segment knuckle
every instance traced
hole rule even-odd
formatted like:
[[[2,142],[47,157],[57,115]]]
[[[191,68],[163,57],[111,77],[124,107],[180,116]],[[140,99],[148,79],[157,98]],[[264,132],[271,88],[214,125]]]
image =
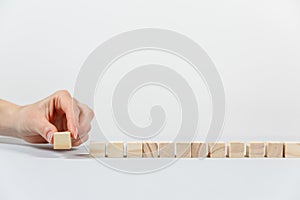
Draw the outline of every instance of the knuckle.
[[[84,114],[88,117],[92,119],[94,116],[95,115],[93,110],[89,108],[86,104],[83,104],[79,103],[78,105],[81,109],[83,113],[84,111]]]
[[[93,110],[92,110],[88,108],[87,113],[87,115],[91,118],[95,117],[94,116],[94,114]]]
[[[44,134],[45,137],[48,137],[48,135],[47,135],[49,132],[51,130],[49,126],[43,125],[40,130],[42,132],[39,134]]]
[[[78,100],[75,98],[73,98],[73,102],[76,104],[79,104]]]
[[[64,90],[60,90],[55,93],[59,96],[64,96],[71,97],[70,93],[68,92],[70,91]]]

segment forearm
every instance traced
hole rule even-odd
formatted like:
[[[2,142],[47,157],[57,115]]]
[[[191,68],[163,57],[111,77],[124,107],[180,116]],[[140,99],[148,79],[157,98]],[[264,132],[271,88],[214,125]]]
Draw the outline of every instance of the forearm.
[[[4,136],[8,136],[17,137],[17,133],[16,128],[14,124],[16,123],[15,121],[16,115],[20,107],[20,106],[14,104],[0,99],[0,135]]]

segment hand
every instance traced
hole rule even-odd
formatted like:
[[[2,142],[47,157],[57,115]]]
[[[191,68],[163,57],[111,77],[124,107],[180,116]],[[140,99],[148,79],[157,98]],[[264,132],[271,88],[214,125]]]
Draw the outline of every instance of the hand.
[[[36,103],[30,105],[19,107],[13,116],[16,133],[16,137],[21,138],[30,143],[53,143],[53,133],[59,131],[70,131],[72,139],[72,146],[77,146],[88,140],[88,133],[91,128],[91,120],[93,119],[94,115],[93,111],[87,106],[78,102],[66,91],[58,91],[52,95]]]

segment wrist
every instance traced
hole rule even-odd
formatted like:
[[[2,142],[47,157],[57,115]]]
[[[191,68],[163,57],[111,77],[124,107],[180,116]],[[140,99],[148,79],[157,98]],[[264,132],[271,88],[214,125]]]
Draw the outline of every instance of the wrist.
[[[21,108],[22,107],[17,105],[6,101],[0,100],[0,135],[16,137],[19,137],[18,128],[17,123],[18,125],[18,116],[21,109]]]

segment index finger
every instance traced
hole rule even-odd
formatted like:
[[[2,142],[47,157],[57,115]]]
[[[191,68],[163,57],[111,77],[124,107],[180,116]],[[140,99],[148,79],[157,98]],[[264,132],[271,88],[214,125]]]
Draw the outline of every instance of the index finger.
[[[76,109],[76,105],[74,105],[74,103],[73,99],[69,93],[70,92],[64,91],[60,91],[56,93],[56,97],[55,106],[56,109],[60,109],[65,113],[67,121],[67,127],[68,129],[71,133],[72,137],[76,139],[78,136],[78,128],[79,112],[77,107],[77,112]]]

